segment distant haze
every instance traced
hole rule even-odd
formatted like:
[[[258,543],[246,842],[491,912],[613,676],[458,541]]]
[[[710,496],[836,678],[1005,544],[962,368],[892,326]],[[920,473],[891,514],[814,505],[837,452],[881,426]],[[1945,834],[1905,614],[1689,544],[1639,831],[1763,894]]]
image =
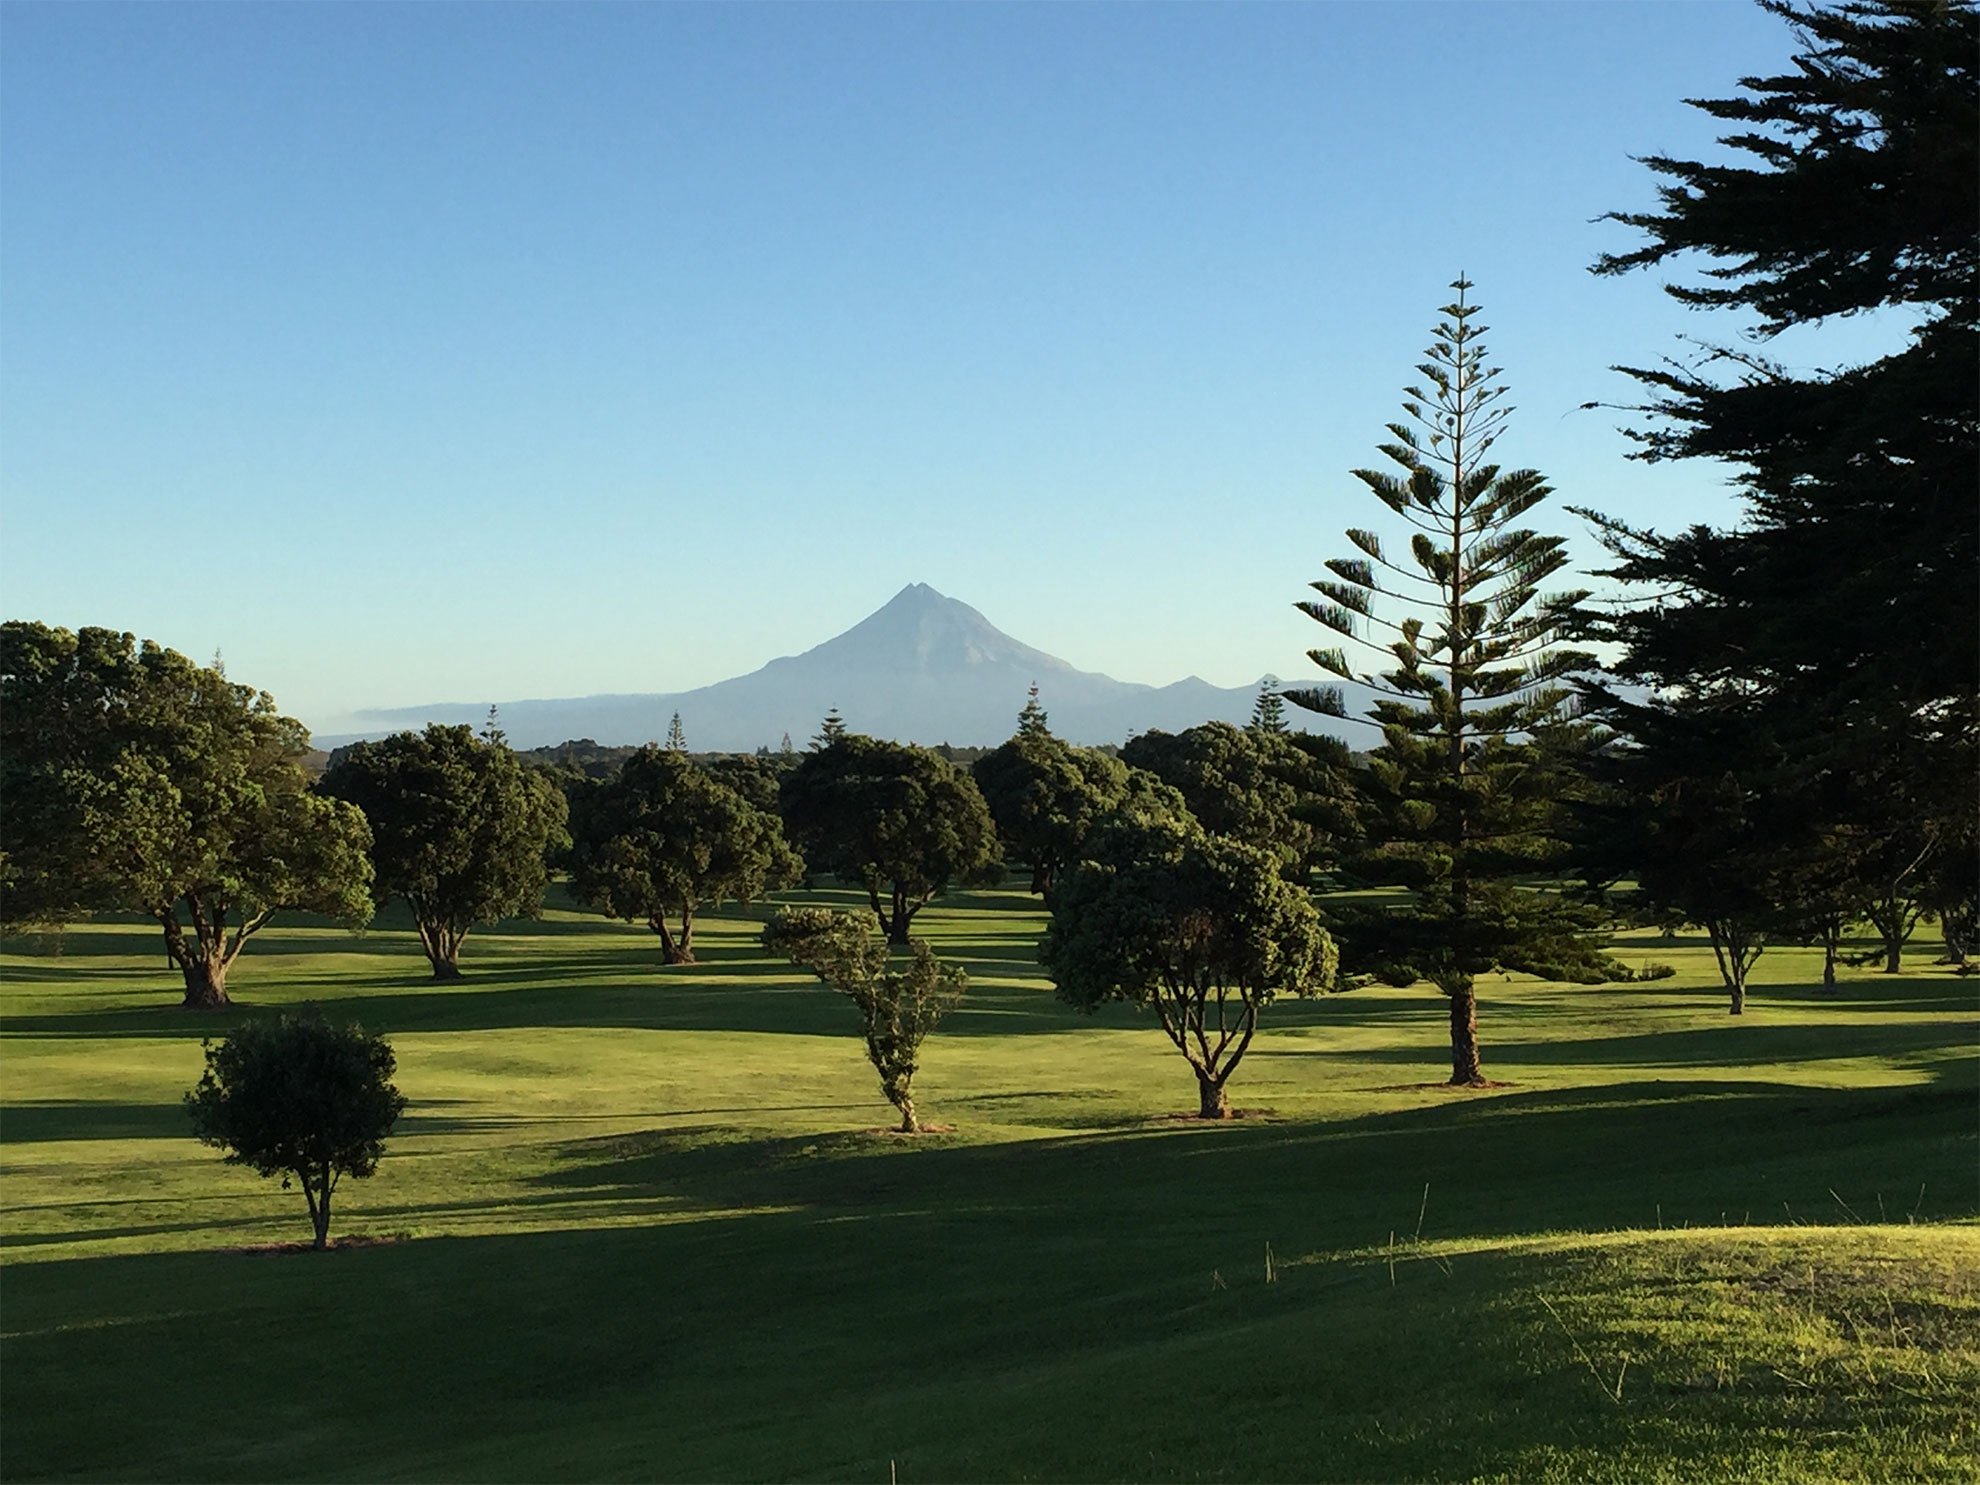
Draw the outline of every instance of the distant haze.
[[[779,746],[786,733],[800,748],[817,732],[824,714],[836,708],[852,731],[921,744],[990,745],[1009,737],[1034,682],[1054,733],[1076,744],[1119,743],[1136,731],[1177,731],[1213,719],[1242,724],[1250,717],[1259,687],[1219,688],[1193,676],[1159,688],[1086,672],[1003,633],[972,607],[916,582],[851,629],[800,654],[777,659],[748,674],[681,693],[497,701],[499,724],[516,747],[531,748],[587,737],[605,745],[635,744],[662,739],[677,711],[691,750],[742,751]],[[317,739],[324,746],[437,722],[482,724],[489,700],[360,712],[361,733]],[[1343,725],[1289,708],[1293,719],[1338,729]]]

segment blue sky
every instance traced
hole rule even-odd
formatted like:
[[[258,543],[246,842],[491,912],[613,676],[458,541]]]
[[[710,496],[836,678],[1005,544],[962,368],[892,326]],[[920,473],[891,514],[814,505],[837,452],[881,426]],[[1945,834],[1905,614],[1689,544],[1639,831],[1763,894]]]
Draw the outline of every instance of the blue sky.
[[[1474,279],[1517,410],[1499,455],[1546,471],[1564,500],[1656,525],[1737,518],[1718,472],[1632,465],[1614,413],[1576,408],[1630,395],[1608,366],[1676,353],[1678,335],[1737,331],[1667,302],[1654,275],[1596,280],[1586,265],[1635,239],[1600,214],[1649,205],[1654,181],[1631,154],[1710,151],[1712,121],[1681,103],[1786,64],[1791,33],[1748,3],[1133,5],[7,5],[0,12],[0,572],[7,615],[130,629],[229,668],[323,731],[365,706],[691,688],[829,638],[915,580],[969,601],[1024,641],[1127,680],[1303,678],[1320,630],[1292,609],[1350,524],[1380,524],[1359,482],[1460,269]],[[1829,364],[1876,338],[1870,325],[1813,346]]]

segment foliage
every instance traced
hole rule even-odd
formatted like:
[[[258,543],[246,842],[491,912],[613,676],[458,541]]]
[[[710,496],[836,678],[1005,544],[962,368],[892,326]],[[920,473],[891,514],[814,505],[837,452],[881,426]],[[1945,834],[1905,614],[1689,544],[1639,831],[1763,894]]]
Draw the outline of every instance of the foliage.
[[[912,1080],[917,1070],[919,1047],[943,1016],[959,1002],[968,984],[963,970],[939,960],[923,940],[910,941],[911,959],[905,970],[889,970],[889,946],[878,936],[878,916],[808,907],[782,909],[762,930],[763,947],[807,968],[853,1002],[859,1013],[868,1057],[880,1077],[883,1093],[901,1114],[900,1133],[920,1133],[912,1097]]]
[[[184,1098],[198,1139],[227,1151],[226,1162],[247,1165],[263,1177],[281,1175],[285,1189],[293,1178],[304,1190],[313,1225],[315,1249],[326,1247],[333,1194],[340,1177],[367,1178],[375,1172],[386,1137],[408,1102],[390,1081],[397,1062],[385,1039],[366,1035],[359,1026],[333,1027],[312,1009],[300,1014],[244,1024],[217,1046],[205,1043],[206,1069],[199,1083]]]
[[[367,828],[357,810],[310,795],[300,763],[309,750],[302,724],[277,712],[272,698],[148,641],[97,627],[76,632],[16,620],[0,628],[0,858],[1,917],[11,926],[73,918],[95,909],[128,907],[150,914],[163,928],[168,959],[182,974],[188,1008],[225,1006],[227,973],[248,939],[283,908],[309,909],[357,928],[371,915]]]
[[[1179,791],[1190,813],[1208,831],[1252,844],[1278,856],[1290,880],[1304,880],[1309,870],[1331,867],[1352,821],[1348,760],[1345,747],[1330,739],[1240,728],[1221,722],[1209,722],[1174,735],[1154,729],[1130,739],[1120,752],[1122,763],[1148,772]]]
[[[1028,689],[1026,705],[1020,711],[1016,736],[1023,738],[1041,738],[1050,736],[1047,713],[1040,703],[1038,686],[1034,682]]]
[[[1702,256],[1703,280],[1670,284],[1669,292],[1689,306],[1747,311],[1743,346],[1704,346],[1693,363],[1623,368],[1647,390],[1650,425],[1630,432],[1646,460],[1701,458],[1731,464],[1747,505],[1738,527],[1659,533],[1589,513],[1617,560],[1611,574],[1640,590],[1592,621],[1591,633],[1620,647],[1617,676],[1656,699],[1634,710],[1611,688],[1593,687],[1590,704],[1613,725],[1641,729],[1657,710],[1738,710],[1747,730],[1773,737],[1789,762],[1769,786],[1798,799],[1816,846],[1770,863],[1789,896],[1811,902],[1843,893],[1878,922],[1890,966],[1950,843],[1976,834],[1972,788],[1944,789],[1943,780],[1971,778],[1980,717],[1972,681],[1980,666],[1980,528],[1973,519],[1973,491],[1980,476],[1980,402],[1973,385],[1980,340],[1980,26],[1972,4],[1851,3],[1806,7],[1762,1],[1794,27],[1801,48],[1789,73],[1741,79],[1741,95],[1695,103],[1736,130],[1722,139],[1735,163],[1710,165],[1658,155],[1645,161],[1661,178],[1658,211],[1614,214],[1650,239],[1636,251],[1601,258],[1595,271],[1610,275]],[[1799,372],[1752,347],[1784,331],[1889,308],[1916,319],[1903,349],[1860,366]],[[1667,728],[1637,739],[1647,749],[1670,737]],[[1671,774],[1682,759],[1647,765]]]
[[[711,776],[740,795],[757,810],[774,815],[780,811],[780,782],[797,763],[795,752],[771,753],[763,749],[757,755],[731,754],[709,760],[705,766]]]
[[[1063,999],[1087,1012],[1114,998],[1154,1009],[1165,1034],[1190,1065],[1199,1082],[1199,1116],[1213,1120],[1231,1116],[1226,1084],[1252,1043],[1261,1009],[1280,992],[1305,997],[1333,987],[1337,968],[1335,948],[1306,893],[1282,880],[1276,856],[1241,841],[1207,834],[1188,821],[1113,818],[1094,834],[1094,855],[1069,869],[1050,900],[1052,921],[1038,953]]]
[[[778,816],[760,809],[680,751],[649,746],[628,759],[617,777],[596,789],[574,820],[573,885],[580,902],[626,921],[643,920],[660,936],[665,964],[694,963],[692,936],[696,907],[707,901],[754,899],[767,889],[789,885],[801,877],[804,865],[786,843]],[[680,917],[678,937],[668,925],[669,912]]]
[[[537,915],[547,882],[546,851],[566,841],[567,800],[548,774],[524,767],[507,745],[477,737],[469,727],[433,724],[420,733],[403,732],[375,742],[359,742],[326,771],[318,787],[326,795],[356,803],[370,822],[378,890],[407,900],[436,980],[458,978],[460,945],[473,925]]]
[[[787,827],[812,868],[864,886],[891,943],[905,946],[912,916],[952,881],[989,880],[996,863],[996,831],[980,791],[969,777],[932,751],[848,733],[805,754],[782,785],[781,802]]]
[[[1389,425],[1395,440],[1380,449],[1402,473],[1357,469],[1356,476],[1411,533],[1409,559],[1390,555],[1378,532],[1350,527],[1346,538],[1362,555],[1328,560],[1331,577],[1312,584],[1325,601],[1299,604],[1312,619],[1394,664],[1380,675],[1356,672],[1341,647],[1309,652],[1324,670],[1377,692],[1371,715],[1384,737],[1364,775],[1369,846],[1347,863],[1353,874],[1409,889],[1406,902],[1338,915],[1351,967],[1399,984],[1426,977],[1451,999],[1452,1084],[1481,1082],[1475,1016],[1477,975],[1508,969],[1592,982],[1623,974],[1598,948],[1599,914],[1519,880],[1558,868],[1564,857],[1562,798],[1574,789],[1569,762],[1578,754],[1562,679],[1593,660],[1563,643],[1579,593],[1543,594],[1541,585],[1568,564],[1562,540],[1517,523],[1552,492],[1535,469],[1504,470],[1486,460],[1507,421],[1498,369],[1488,365],[1468,281],[1460,279],[1419,370],[1428,388],[1408,387],[1404,421]],[[1345,715],[1338,686],[1290,693],[1290,700],[1330,715]]]
[[[668,751],[686,754],[687,745],[680,715],[678,710],[671,715],[665,746]]]
[[[1279,682],[1268,676],[1261,684],[1247,730],[1257,733],[1281,734],[1288,731],[1283,694],[1277,689]]]
[[[1630,737],[1604,749],[1594,765],[1601,786],[1584,804],[1582,867],[1603,887],[1631,878],[1629,888],[1611,898],[1625,915],[1671,928],[1693,923],[1706,929],[1734,1016],[1743,1014],[1748,976],[1771,936],[1808,928],[1813,920],[1842,910],[1833,900],[1795,899],[1796,883],[1812,880],[1792,868],[1810,840],[1806,816],[1792,796],[1769,786],[1781,776],[1784,761],[1775,740],[1755,730],[1740,710],[1698,703],[1682,708],[1644,707],[1628,717]]]
[[[1046,731],[1026,732],[1021,722],[1016,735],[972,764],[971,774],[982,793],[1007,853],[1032,866],[1031,891],[1048,893],[1058,872],[1075,856],[1095,820],[1121,805],[1127,797],[1129,770],[1121,761],[1090,749],[1075,748]]]
[[[601,745],[589,738],[567,740],[560,744],[527,750],[519,750],[517,756],[526,763],[536,763],[560,773],[575,774],[595,780],[610,777],[637,748],[629,745]],[[332,755],[331,762],[335,763],[349,748],[343,748]]]

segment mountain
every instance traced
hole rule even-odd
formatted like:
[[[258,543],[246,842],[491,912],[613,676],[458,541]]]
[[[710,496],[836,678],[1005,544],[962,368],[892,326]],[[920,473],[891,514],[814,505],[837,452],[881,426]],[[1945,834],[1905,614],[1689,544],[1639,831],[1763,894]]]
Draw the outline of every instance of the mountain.
[[[748,674],[681,693],[499,702],[499,722],[513,746],[530,749],[584,736],[609,745],[662,739],[677,711],[690,747],[698,751],[743,751],[778,746],[786,733],[802,747],[830,709],[838,709],[850,730],[909,742],[992,746],[1011,735],[1030,686],[1036,682],[1053,732],[1075,743],[1121,743],[1132,731],[1177,731],[1208,720],[1247,721],[1258,687],[1218,688],[1194,676],[1159,689],[1081,670],[1003,633],[971,606],[915,582],[849,630],[798,655],[776,659]],[[357,714],[365,732],[317,741],[323,746],[437,722],[481,724],[487,715],[487,701],[389,709]]]

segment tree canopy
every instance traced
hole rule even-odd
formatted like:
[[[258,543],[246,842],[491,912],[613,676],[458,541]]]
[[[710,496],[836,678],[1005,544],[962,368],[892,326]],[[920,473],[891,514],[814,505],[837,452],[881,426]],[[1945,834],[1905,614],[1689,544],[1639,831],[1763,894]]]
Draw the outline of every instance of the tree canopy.
[[[1173,735],[1156,729],[1131,738],[1121,750],[1120,761],[1132,768],[1145,770],[1180,792],[1191,815],[1209,832],[1248,842],[1276,855],[1290,876],[1302,881],[1310,867],[1331,864],[1337,833],[1348,819],[1343,805],[1349,789],[1346,750],[1330,740],[1210,722]]]
[[[971,774],[982,793],[1008,855],[1032,866],[1031,891],[1048,892],[1058,872],[1073,858],[1096,819],[1122,804],[1129,787],[1129,768],[1117,759],[1091,749],[1075,748],[1041,728],[1028,733],[1021,727],[1016,735],[972,764]]]
[[[627,921],[644,920],[660,938],[665,964],[694,963],[692,936],[696,910],[703,902],[754,899],[767,889],[792,884],[803,875],[803,863],[785,840],[779,817],[764,811],[680,751],[649,746],[627,759],[618,776],[590,793],[573,826],[572,876],[577,897],[591,907]],[[669,925],[669,913],[679,917],[678,935]]]
[[[996,832],[984,799],[971,779],[932,750],[847,733],[806,753],[783,782],[781,798],[785,822],[811,868],[863,885],[891,943],[906,945],[912,916],[951,882],[983,879],[996,862]]]
[[[397,1063],[386,1040],[366,1035],[360,1026],[331,1026],[313,1008],[272,1021],[250,1021],[217,1045],[205,1044],[206,1069],[199,1083],[183,1099],[200,1141],[227,1151],[226,1162],[246,1165],[261,1175],[294,1179],[304,1190],[319,1251],[327,1245],[332,1196],[341,1177],[367,1178],[375,1172],[386,1138],[408,1101],[390,1081]]]
[[[248,939],[283,908],[317,911],[356,928],[371,916],[369,834],[356,809],[309,793],[300,762],[309,749],[302,724],[277,712],[272,698],[148,641],[98,627],[72,631],[12,620],[0,628],[0,856],[0,897],[8,925],[67,919],[98,909],[129,907],[160,922],[169,959],[182,975],[188,1008],[227,1005],[226,975]]]
[[[1115,815],[1101,825],[1090,842],[1091,854],[1068,869],[1050,899],[1051,921],[1039,953],[1063,1000],[1086,1011],[1116,999],[1154,1010],[1165,1034],[1197,1075],[1200,1117],[1219,1120],[1231,1115],[1226,1085],[1250,1046],[1262,1008],[1280,993],[1306,997],[1334,987],[1337,966],[1334,946],[1305,891],[1283,880],[1275,854],[1238,840],[1210,835],[1186,820]]]
[[[318,787],[326,795],[355,803],[371,823],[377,891],[406,899],[435,979],[458,978],[460,945],[473,925],[537,915],[548,880],[546,851],[564,840],[568,808],[564,795],[547,772],[525,768],[505,744],[477,736],[469,727],[434,724],[419,733],[403,732],[378,741],[353,744],[325,773]]]

